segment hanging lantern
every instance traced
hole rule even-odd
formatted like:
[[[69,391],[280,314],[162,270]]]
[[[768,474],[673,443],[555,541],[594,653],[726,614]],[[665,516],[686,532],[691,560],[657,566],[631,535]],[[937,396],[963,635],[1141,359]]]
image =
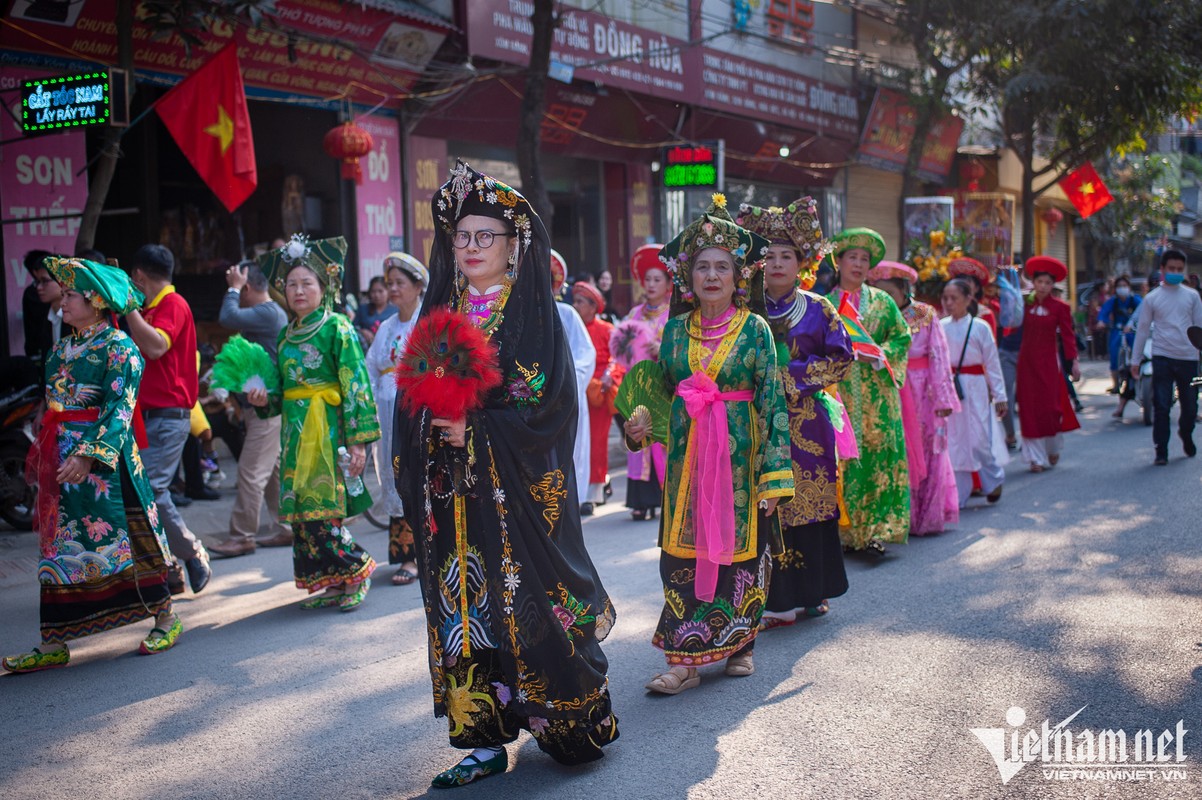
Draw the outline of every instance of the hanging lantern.
[[[1054,206],[1050,206],[1040,212],[1040,217],[1047,226],[1049,238],[1053,238],[1058,224],[1063,220],[1064,216],[1063,212]]]
[[[372,151],[374,144],[370,133],[350,120],[327,132],[323,139],[323,149],[329,156],[342,160],[341,175],[344,180],[354,180],[357,184],[361,184],[363,175],[360,159]]]

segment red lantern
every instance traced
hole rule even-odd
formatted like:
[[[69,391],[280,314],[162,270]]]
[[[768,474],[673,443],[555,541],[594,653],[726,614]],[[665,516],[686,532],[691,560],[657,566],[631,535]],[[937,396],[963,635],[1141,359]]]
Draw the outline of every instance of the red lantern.
[[[328,155],[342,160],[341,176],[346,180],[354,180],[357,184],[361,184],[363,175],[360,159],[372,151],[374,144],[370,133],[350,120],[329,131],[323,138],[323,148]]]
[[[1047,224],[1049,238],[1054,237],[1057,226],[1064,218],[1063,212],[1053,206],[1051,206],[1040,212],[1040,218]]]

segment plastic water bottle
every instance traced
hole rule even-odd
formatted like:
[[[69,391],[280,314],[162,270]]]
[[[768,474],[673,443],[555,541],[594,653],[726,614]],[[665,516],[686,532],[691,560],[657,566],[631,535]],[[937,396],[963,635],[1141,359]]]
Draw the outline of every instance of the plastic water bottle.
[[[365,492],[365,486],[360,476],[352,476],[350,471],[351,457],[345,446],[340,446],[337,451],[338,455],[338,464],[342,472],[348,493],[353,497],[357,497]]]

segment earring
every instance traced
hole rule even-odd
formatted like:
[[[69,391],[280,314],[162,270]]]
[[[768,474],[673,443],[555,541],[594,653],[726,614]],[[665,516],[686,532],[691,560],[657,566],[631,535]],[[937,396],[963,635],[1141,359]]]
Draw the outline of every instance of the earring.
[[[516,251],[511,251],[509,255],[508,262],[511,265],[515,265],[517,260],[517,256]]]

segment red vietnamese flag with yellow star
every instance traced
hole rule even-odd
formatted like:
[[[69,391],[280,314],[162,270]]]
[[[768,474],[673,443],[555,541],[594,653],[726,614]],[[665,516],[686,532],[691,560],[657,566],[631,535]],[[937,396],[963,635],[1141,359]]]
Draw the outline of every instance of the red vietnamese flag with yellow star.
[[[235,46],[232,42],[156,102],[155,108],[176,143],[205,182],[231,213],[244,202],[257,186],[257,173],[253,141],[246,99]]]
[[[1084,220],[1111,202],[1114,199],[1090,162],[1086,163],[1060,180],[1059,185]]]

